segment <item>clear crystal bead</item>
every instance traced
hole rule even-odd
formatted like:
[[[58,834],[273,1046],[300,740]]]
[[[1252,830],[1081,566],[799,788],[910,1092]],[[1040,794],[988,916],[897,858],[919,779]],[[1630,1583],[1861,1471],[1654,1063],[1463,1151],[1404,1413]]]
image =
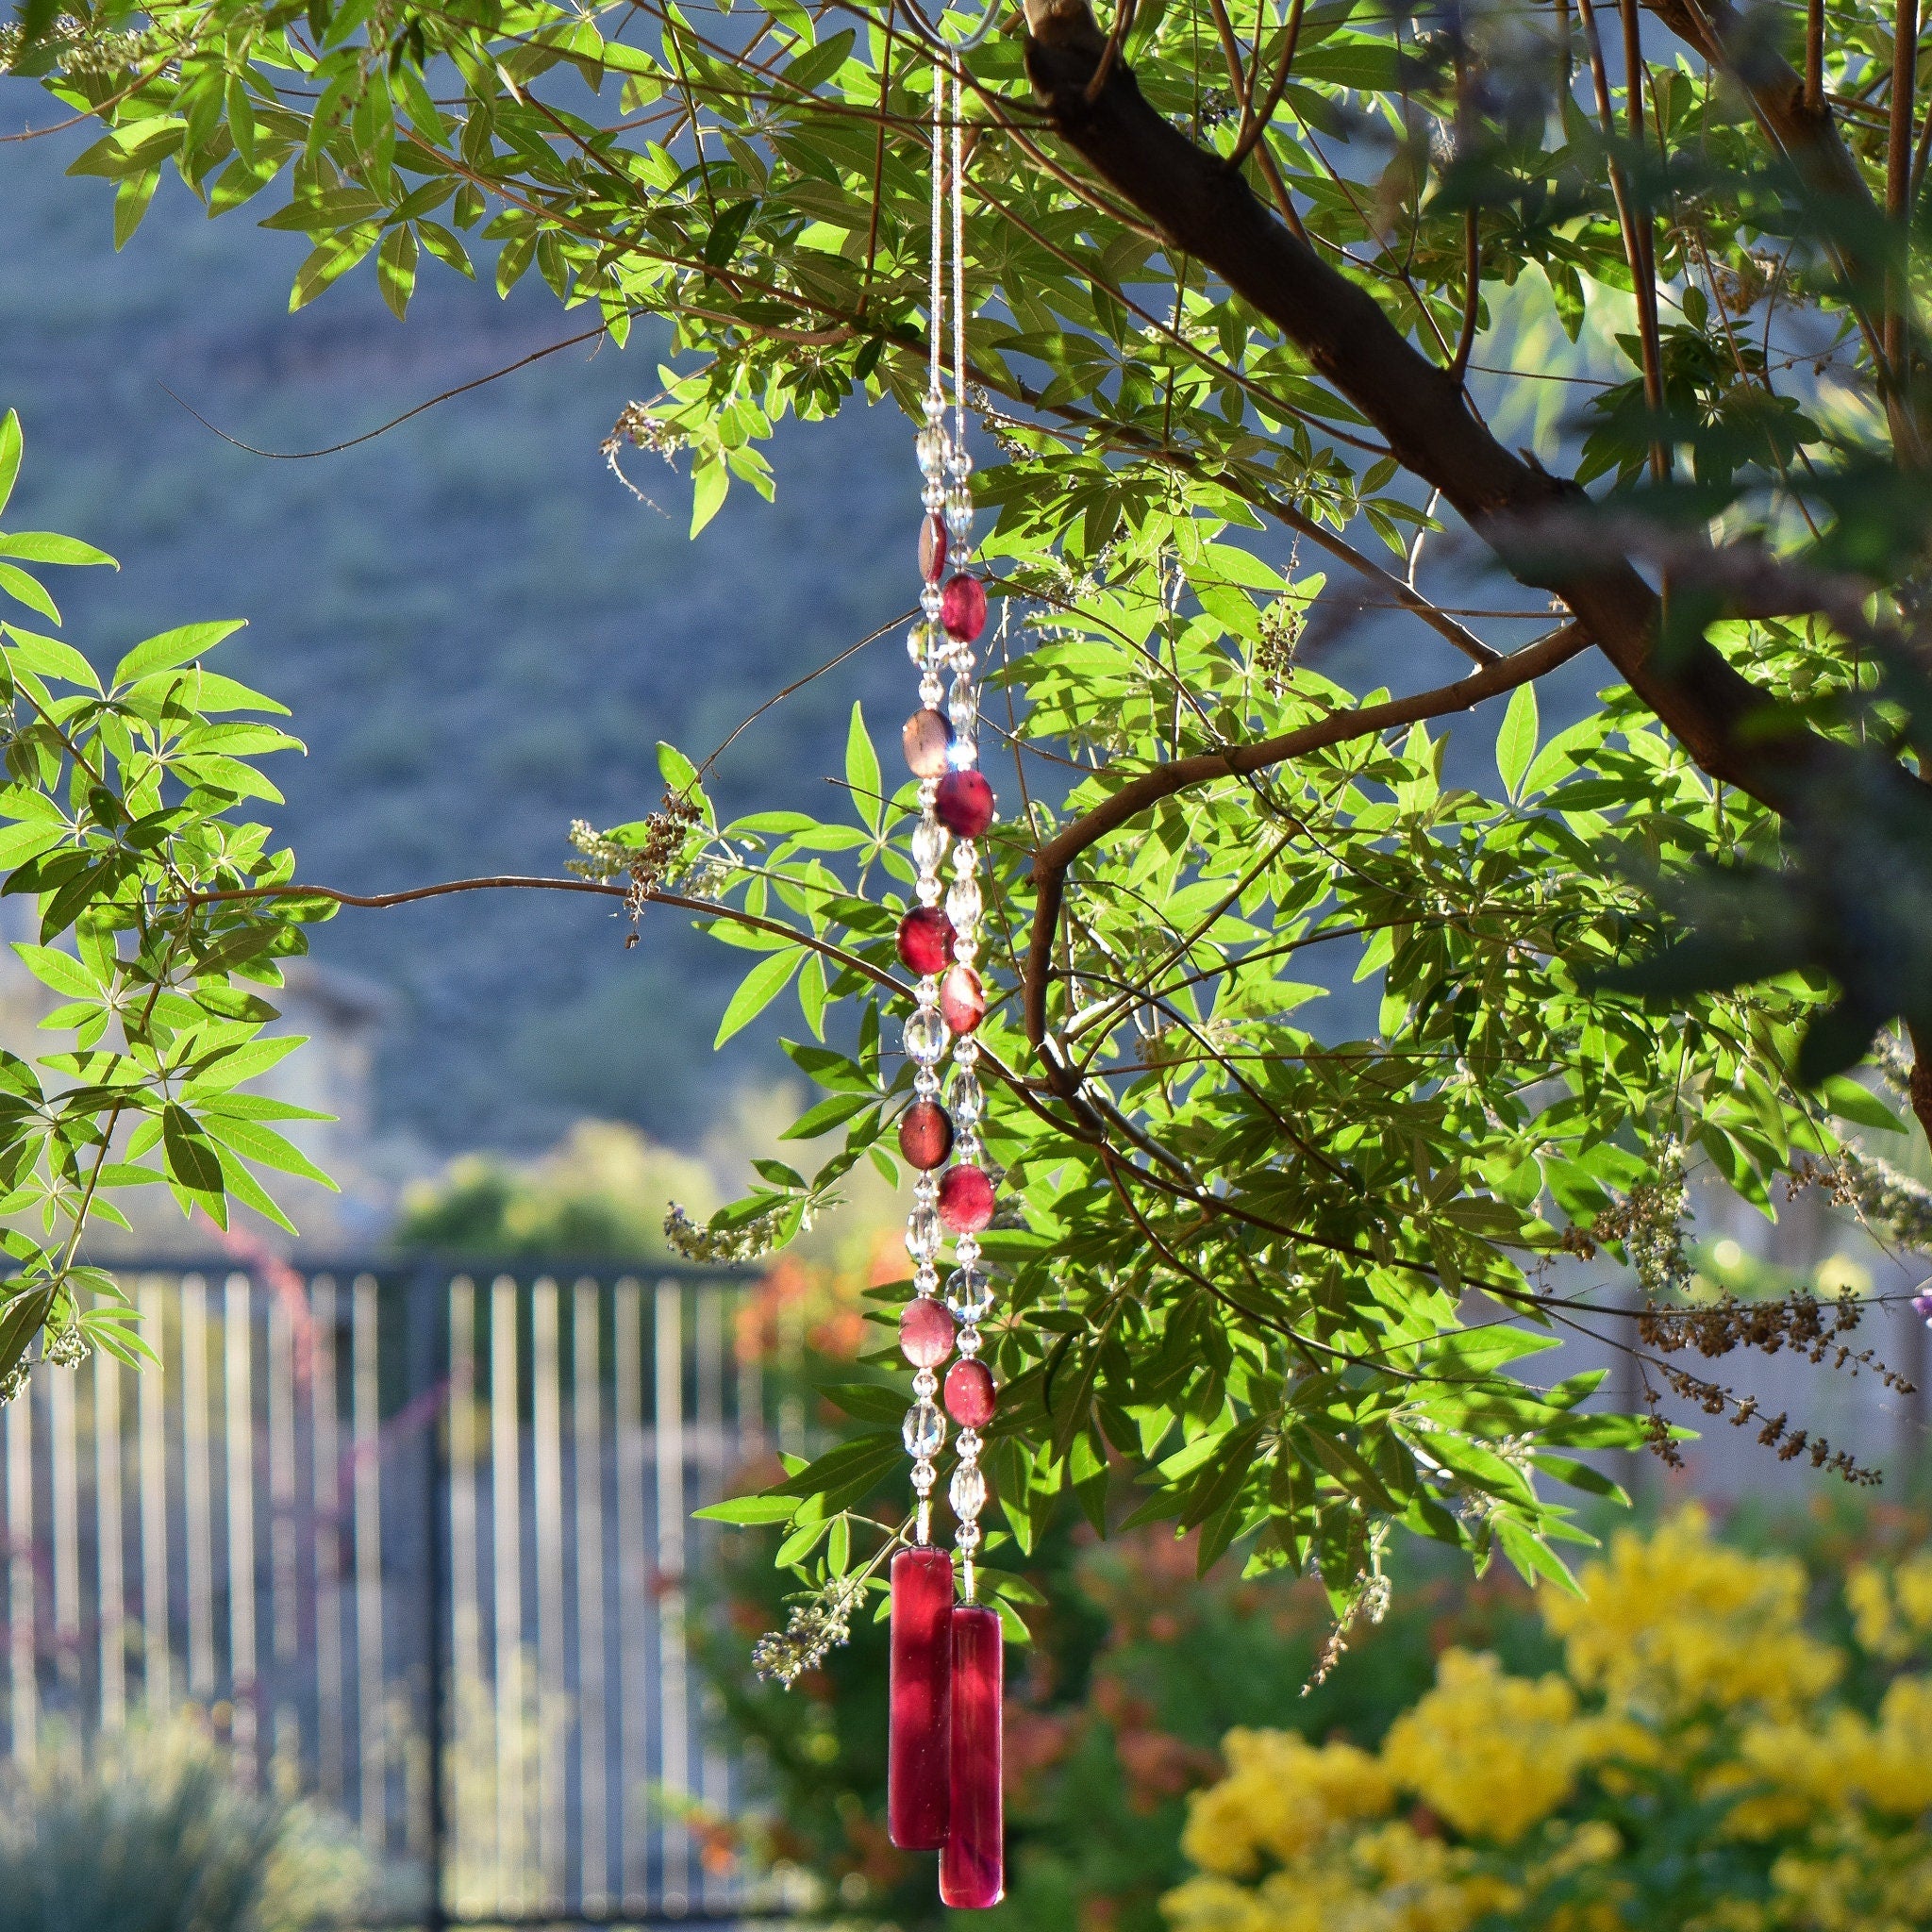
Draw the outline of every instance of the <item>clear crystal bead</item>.
[[[915,1262],[933,1260],[938,1255],[941,1240],[941,1230],[936,1209],[921,1207],[908,1217],[905,1240],[908,1253]]]
[[[916,623],[908,629],[905,641],[908,657],[912,665],[924,670],[928,678],[936,675],[930,667],[934,654],[931,648],[931,633],[924,623]]]
[[[954,1054],[956,1064],[964,1067],[975,1067],[979,1056],[979,1049],[976,1040],[969,1036],[963,1036],[957,1041]]]
[[[924,411],[926,424],[936,425],[943,422],[945,410],[944,396],[937,386],[928,389],[924,399]]]
[[[940,1409],[929,1401],[922,1401],[913,1405],[907,1414],[903,1427],[903,1441],[908,1453],[918,1458],[927,1458],[937,1454],[943,1444],[945,1437],[945,1421]]]
[[[969,875],[977,870],[979,857],[976,842],[972,840],[959,840],[954,849],[953,865],[956,875],[962,876]]]
[[[924,1498],[929,1495],[936,1484],[936,1472],[933,1465],[929,1460],[923,1458],[915,1462],[911,1476],[912,1486],[916,1493]]]
[[[922,705],[928,708],[936,708],[943,692],[941,682],[936,672],[928,668],[919,683],[919,693]]]
[[[959,1329],[955,1337],[955,1347],[959,1357],[965,1358],[975,1357],[983,1346],[983,1340],[976,1326],[968,1324]]]
[[[991,1283],[985,1270],[975,1266],[961,1265],[955,1270],[947,1285],[946,1307],[958,1321],[970,1324],[981,1321],[992,1308],[994,1298]]]
[[[954,770],[969,770],[976,766],[978,759],[976,725],[970,724],[966,727],[957,728],[947,754],[949,767]]]
[[[921,1173],[916,1177],[913,1190],[915,1203],[924,1206],[930,1206],[936,1201],[938,1189],[937,1176],[930,1173]]]
[[[927,585],[922,590],[921,600],[922,610],[926,619],[937,625],[941,613],[941,592],[938,586]],[[939,646],[933,654],[938,656],[944,647]]]
[[[953,1157],[955,1160],[967,1165],[985,1166],[983,1144],[976,1131],[969,1129],[958,1133],[953,1151]]]
[[[928,872],[921,874],[916,883],[915,891],[919,904],[924,907],[931,907],[939,905],[941,894],[940,883],[936,874]]]
[[[976,1523],[969,1521],[960,1524],[956,1534],[956,1546],[962,1552],[969,1553],[977,1548],[981,1541],[981,1532]]]
[[[948,717],[956,734],[975,734],[977,715],[976,700],[970,692],[963,698],[956,693],[949,700],[947,709]]]
[[[921,1401],[928,1401],[937,1392],[938,1379],[929,1369],[923,1369],[914,1375],[911,1386],[914,1393]]]
[[[971,452],[961,443],[953,443],[945,454],[944,473],[949,482],[963,484],[972,475],[974,466]]]
[[[910,1058],[918,1065],[936,1065],[942,1056],[948,1032],[937,1012],[930,1008],[920,1008],[906,1024],[904,1038],[905,1048]]]
[[[961,1235],[957,1239],[955,1251],[957,1263],[961,1266],[970,1266],[978,1261],[982,1247],[974,1235]]]
[[[934,425],[921,430],[914,441],[919,468],[928,476],[943,474],[950,476],[956,465],[949,448],[949,440],[943,429]]]
[[[911,852],[915,866],[922,872],[935,872],[944,860],[950,836],[935,818],[929,816],[922,818],[913,830],[911,841]]]
[[[960,1429],[956,1442],[961,1459],[971,1461],[978,1459],[982,1446],[982,1439],[976,1427],[967,1426]]]
[[[950,536],[955,530],[964,531],[970,530],[974,513],[974,505],[970,490],[962,483],[947,488],[943,493],[944,511]]]
[[[948,1499],[955,1513],[963,1523],[976,1518],[983,1507],[986,1499],[986,1483],[984,1475],[976,1466],[961,1463],[955,1471],[948,1489]]]
[[[984,1112],[984,1095],[976,1074],[967,1072],[955,1071],[947,1089],[946,1103],[958,1127],[968,1127],[981,1120]]]
[[[939,1075],[935,1070],[922,1067],[916,1072],[914,1079],[914,1091],[917,1098],[923,1100],[937,1100],[939,1093]]]
[[[981,889],[975,877],[969,876],[955,881],[946,894],[944,910],[958,932],[977,924],[982,913],[983,904]]]
[[[946,502],[946,493],[942,485],[935,479],[928,478],[922,491],[922,504],[929,513],[935,513],[944,509]],[[948,517],[949,536],[952,536],[950,515]]]
[[[939,1284],[938,1268],[930,1261],[919,1263],[915,1271],[913,1280],[916,1294],[922,1297],[928,1297],[936,1293]]]

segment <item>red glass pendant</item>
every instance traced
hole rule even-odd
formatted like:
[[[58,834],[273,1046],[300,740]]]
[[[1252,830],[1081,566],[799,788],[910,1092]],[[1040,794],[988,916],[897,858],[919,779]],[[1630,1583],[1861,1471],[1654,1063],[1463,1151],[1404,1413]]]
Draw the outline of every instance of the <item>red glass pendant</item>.
[[[942,517],[936,513],[929,513],[922,525],[919,547],[919,563],[922,579],[927,583],[937,583],[944,573],[949,550],[948,540]]]
[[[908,969],[923,976],[939,974],[954,957],[955,931],[944,912],[936,907],[916,907],[907,913],[900,924],[896,940],[897,955]]]
[[[937,709],[926,708],[914,713],[902,728],[902,741],[906,761],[910,772],[920,778],[941,778],[948,768],[948,752],[953,740],[952,728],[946,718]]]
[[[901,1152],[910,1166],[919,1171],[931,1171],[944,1164],[954,1142],[954,1126],[945,1109],[934,1101],[916,1101],[901,1117],[898,1133]]]
[[[940,1011],[949,1030],[957,1036],[974,1032],[984,1018],[986,1003],[982,983],[974,969],[961,964],[955,964],[949,968],[941,983],[939,1000]]]
[[[961,1428],[984,1429],[991,1423],[996,1409],[996,1390],[991,1374],[983,1361],[974,1357],[958,1360],[947,1374],[943,1386],[944,1404],[948,1413]]]
[[[948,635],[958,641],[969,643],[977,640],[984,628],[987,613],[987,602],[984,586],[976,576],[961,572],[950,577],[943,587],[941,620]]]
[[[892,1844],[904,1850],[932,1850],[946,1840],[949,1802],[949,1713],[953,1639],[950,1624],[954,1601],[953,1566],[948,1553],[929,1546],[902,1550],[892,1560],[891,1577],[889,1787],[889,1832]]]
[[[999,1903],[1004,1893],[1002,1760],[1003,1641],[998,1613],[990,1607],[962,1604],[951,1611],[952,1662],[948,1826],[939,1867],[941,1902],[955,1908],[988,1908]]]
[[[994,1211],[995,1192],[991,1179],[981,1168],[962,1163],[951,1167],[941,1175],[937,1199],[939,1216],[943,1228],[954,1234],[978,1233],[990,1224]]]
[[[899,1325],[901,1353],[915,1369],[932,1369],[943,1362],[953,1350],[957,1328],[953,1317],[942,1305],[927,1297],[916,1297],[903,1309]]]
[[[991,788],[982,774],[975,770],[950,771],[940,780],[933,808],[940,822],[960,839],[975,839],[993,822],[994,802]]]

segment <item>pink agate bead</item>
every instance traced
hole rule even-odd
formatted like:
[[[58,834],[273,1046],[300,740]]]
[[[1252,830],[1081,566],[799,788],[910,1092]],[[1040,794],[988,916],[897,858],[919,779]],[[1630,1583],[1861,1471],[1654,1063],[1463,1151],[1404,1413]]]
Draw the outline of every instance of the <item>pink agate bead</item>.
[[[953,964],[945,974],[939,990],[940,1011],[949,1030],[957,1036],[974,1032],[984,1018],[986,1002],[982,982],[974,968],[961,964]]]
[[[916,1369],[934,1369],[953,1352],[956,1331],[955,1320],[942,1305],[927,1297],[917,1297],[905,1307],[899,1322],[900,1350],[908,1361]]]
[[[994,808],[992,790],[984,775],[976,770],[949,771],[939,782],[933,809],[940,822],[959,839],[974,839],[981,835],[992,822]]]
[[[949,551],[949,545],[943,519],[938,513],[928,513],[922,526],[919,548],[919,565],[922,577],[926,583],[937,583],[944,573]]]
[[[930,1171],[942,1166],[954,1143],[954,1126],[944,1108],[932,1101],[915,1101],[902,1115],[898,1129],[901,1153],[910,1166],[920,1171]]]
[[[922,778],[941,778],[948,770],[948,751],[953,740],[953,731],[947,719],[938,710],[926,707],[908,720],[902,730],[902,742],[907,764],[912,774]]]
[[[936,907],[915,907],[904,916],[897,932],[896,944],[899,958],[908,969],[923,976],[939,974],[954,957],[955,931],[944,912]]]
[[[951,1611],[952,1657],[948,1827],[939,1864],[941,1902],[954,1908],[986,1908],[999,1904],[1004,1892],[1002,1757],[1003,1639],[998,1611],[982,1606],[960,1605]]]
[[[987,601],[984,587],[977,576],[958,572],[946,580],[942,592],[941,623],[950,637],[968,643],[977,640],[984,628],[987,613]]]
[[[990,1175],[976,1166],[961,1163],[949,1168],[941,1177],[937,1199],[939,1218],[944,1228],[954,1234],[978,1233],[990,1224],[994,1211],[995,1191]]]
[[[997,1401],[996,1391],[991,1373],[983,1361],[974,1357],[956,1361],[944,1379],[943,1395],[946,1411],[960,1427],[981,1429],[990,1424],[995,1413]]]
[[[931,1850],[945,1841],[949,1807],[949,1711],[953,1640],[950,1625],[955,1595],[952,1561],[947,1553],[928,1546],[902,1550],[892,1560],[891,1574],[889,1781],[889,1830],[892,1844],[906,1850]]]

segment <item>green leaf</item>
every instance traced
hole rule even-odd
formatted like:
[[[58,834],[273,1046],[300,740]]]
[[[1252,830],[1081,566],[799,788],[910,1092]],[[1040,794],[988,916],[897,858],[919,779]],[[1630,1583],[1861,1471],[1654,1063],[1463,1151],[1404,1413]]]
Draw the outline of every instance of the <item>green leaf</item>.
[[[0,422],[0,513],[4,511],[16,481],[24,448],[24,438],[17,411],[9,408]]]
[[[402,224],[386,234],[378,251],[377,265],[378,285],[384,299],[398,320],[404,320],[415,282],[419,250],[415,233],[408,224]]]
[[[27,573],[10,564],[0,562],[0,588],[50,621],[58,625],[62,621],[57,605],[42,586]]]
[[[117,691],[153,674],[184,664],[200,658],[246,625],[244,620],[195,624],[175,628],[147,639],[128,651],[115,666],[111,683]]]
[[[70,566],[106,565],[118,568],[113,558],[106,553],[76,539],[54,532],[33,531],[0,535],[0,558],[9,558],[26,562]]]
[[[729,1499],[692,1511],[693,1518],[741,1525],[758,1525],[789,1522],[796,1513],[799,1504],[795,1498],[763,1493]]]
[[[715,1049],[752,1022],[786,988],[803,957],[803,949],[794,946],[764,957],[751,969],[733,995],[723,1017],[713,1043]]]
[[[1510,700],[1496,739],[1496,764],[1506,791],[1512,802],[1520,797],[1522,782],[1535,755],[1539,732],[1539,708],[1533,681],[1519,686]]]
[[[162,1144],[168,1173],[181,1187],[196,1196],[219,1199],[223,1191],[223,1172],[218,1153],[200,1125],[182,1106],[168,1102],[162,1111]]]
[[[61,641],[6,625],[0,627],[13,647],[7,655],[36,675],[83,686],[97,691],[101,689],[92,666],[80,653]]]
[[[864,722],[861,702],[855,700],[851,710],[845,757],[845,778],[863,821],[876,836],[880,832],[884,805],[880,764]]]
[[[690,535],[694,538],[703,530],[724,502],[728,489],[728,469],[722,456],[711,456],[699,460],[693,468],[693,503]]]

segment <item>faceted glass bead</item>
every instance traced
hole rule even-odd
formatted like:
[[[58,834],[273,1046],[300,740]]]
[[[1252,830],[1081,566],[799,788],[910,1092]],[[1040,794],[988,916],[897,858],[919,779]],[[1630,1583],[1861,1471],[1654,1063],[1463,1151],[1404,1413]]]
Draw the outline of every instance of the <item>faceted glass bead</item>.
[[[896,944],[899,958],[908,970],[922,976],[940,974],[955,955],[955,929],[945,914],[934,907],[915,907],[903,917],[898,929]]]
[[[977,577],[966,573],[957,573],[946,580],[942,592],[941,621],[949,636],[969,643],[975,641],[984,629],[987,613],[987,601],[983,584]]]
[[[967,1326],[958,1332],[956,1344],[961,1357],[974,1357],[980,1353],[983,1343],[983,1339],[977,1327]]]
[[[916,1261],[930,1260],[937,1256],[942,1237],[939,1217],[932,1208],[919,1208],[908,1218],[905,1242],[909,1256]]]
[[[979,975],[970,966],[955,964],[945,973],[940,986],[940,1011],[948,1028],[955,1034],[970,1034],[977,1028],[986,1014],[986,1000]]]
[[[972,1358],[963,1358],[955,1362],[945,1376],[944,1397],[947,1413],[961,1426],[978,1429],[986,1427],[992,1420],[996,1407],[996,1395],[991,1374],[984,1362]]]
[[[938,1197],[938,1216],[947,1231],[957,1234],[974,1233],[990,1225],[994,1211],[995,1191],[991,1177],[979,1167],[956,1164],[941,1175]]]
[[[983,904],[981,889],[976,879],[971,876],[956,880],[948,891],[945,902],[946,914],[957,931],[976,924],[982,915]]]
[[[982,1533],[975,1521],[968,1521],[958,1525],[955,1540],[956,1545],[962,1553],[969,1554],[977,1547],[982,1538]]]
[[[924,1498],[928,1496],[935,1485],[936,1473],[930,1460],[921,1459],[914,1463],[911,1475],[911,1482],[916,1493]]]
[[[962,1267],[970,1267],[979,1259],[981,1247],[976,1236],[969,1234],[959,1237],[955,1242],[955,1257],[956,1264]],[[922,1184],[931,1177],[920,1176]]]
[[[922,577],[928,583],[937,582],[943,575],[949,550],[949,546],[943,521],[940,516],[928,514],[922,525],[919,546],[919,565]]]
[[[963,1520],[975,1518],[983,1507],[986,1496],[986,1484],[983,1473],[974,1465],[962,1463],[956,1470],[949,1485],[948,1499],[956,1515]]]
[[[922,610],[931,625],[937,625],[943,608],[942,592],[940,586],[928,584],[922,590],[920,602]],[[930,630],[928,634],[933,636],[935,651],[943,642],[943,639]]]
[[[905,1448],[909,1455],[921,1458],[928,1458],[938,1454],[945,1439],[945,1423],[938,1408],[928,1401],[913,1404],[906,1416],[902,1432]]]
[[[936,1170],[944,1164],[954,1142],[954,1125],[944,1108],[933,1100],[921,1100],[908,1107],[900,1119],[898,1138],[901,1153],[910,1166],[923,1171]]]
[[[946,1030],[937,1010],[921,1007],[905,1025],[904,1041],[907,1053],[915,1063],[924,1065],[936,1064],[943,1052]]]
[[[916,1368],[928,1370],[944,1361],[953,1350],[956,1330],[953,1318],[938,1302],[917,1297],[903,1309],[899,1326],[900,1348],[907,1360]]]
[[[951,442],[948,448],[943,471],[949,483],[963,483],[972,474],[974,466],[971,452],[960,443]]]
[[[927,707],[915,713],[903,726],[902,741],[907,765],[914,775],[924,778],[941,778],[948,768],[948,753],[953,735],[952,728],[944,715]]]
[[[957,1123],[962,1126],[976,1124],[982,1117],[984,1109],[984,1097],[976,1074],[956,1071],[947,1089],[947,1100],[950,1110]]]
[[[935,812],[941,823],[960,839],[975,839],[991,824],[994,813],[993,791],[984,775],[975,770],[950,771],[941,778],[935,799]]]
[[[961,1266],[955,1270],[947,1285],[946,1306],[960,1323],[973,1324],[981,1321],[992,1308],[994,1297],[991,1280],[982,1269]]]
[[[936,426],[929,426],[917,433],[915,447],[920,469],[927,476],[942,475],[947,466],[949,438],[943,429]]]
[[[913,1377],[911,1386],[915,1397],[921,1400],[930,1399],[938,1390],[938,1381],[929,1368],[921,1368]]]
[[[930,819],[923,818],[915,827],[911,839],[911,851],[915,865],[922,874],[938,872],[951,837],[936,816]],[[934,796],[936,801],[938,788],[934,786]]]

